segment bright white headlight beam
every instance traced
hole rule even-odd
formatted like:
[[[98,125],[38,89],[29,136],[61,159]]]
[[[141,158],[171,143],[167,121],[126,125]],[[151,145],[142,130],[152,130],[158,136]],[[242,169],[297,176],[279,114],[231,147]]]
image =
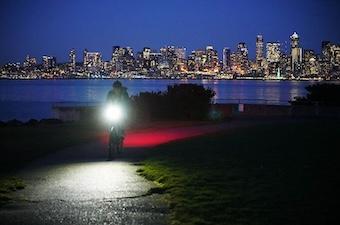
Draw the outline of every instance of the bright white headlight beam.
[[[123,110],[121,106],[117,104],[113,104],[106,106],[106,108],[104,114],[105,119],[110,122],[118,122],[122,120],[123,118]]]

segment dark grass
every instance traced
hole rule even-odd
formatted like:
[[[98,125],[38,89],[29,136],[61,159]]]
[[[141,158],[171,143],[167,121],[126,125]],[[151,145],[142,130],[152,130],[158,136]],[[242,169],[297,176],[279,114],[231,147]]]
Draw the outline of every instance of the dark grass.
[[[310,121],[308,122],[294,122],[265,125],[228,131],[222,133],[169,144],[158,147],[152,150],[143,167],[138,171],[145,177],[158,183],[158,187],[149,192],[161,193],[165,192],[171,211],[171,220],[173,224],[304,224],[339,224],[338,215],[340,189],[338,184],[340,168],[340,155],[339,151],[340,121]]]
[[[11,200],[12,200],[11,194],[17,190],[20,190],[24,188],[25,186],[25,185],[21,179],[14,177],[8,177],[4,178],[0,178],[0,206],[1,206]]]
[[[65,123],[63,124],[29,126],[11,127],[0,127],[0,152],[1,156],[0,161],[0,177],[4,174],[6,175],[9,171],[17,169],[23,166],[27,163],[37,158],[56,151],[63,148],[78,144],[82,144],[92,140],[98,135],[99,128],[90,123]]]

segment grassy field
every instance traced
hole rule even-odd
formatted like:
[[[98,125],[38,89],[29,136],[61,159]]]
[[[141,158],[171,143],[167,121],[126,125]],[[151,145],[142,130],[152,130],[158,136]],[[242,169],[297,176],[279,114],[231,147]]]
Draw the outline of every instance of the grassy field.
[[[159,187],[149,191],[163,193],[170,206],[172,224],[288,224],[339,224],[337,217],[338,211],[340,190],[336,184],[339,180],[339,167],[340,155],[339,151],[340,121],[310,121],[295,123],[281,123],[228,131],[222,133],[164,145],[151,150],[148,159],[143,162],[143,166],[138,172],[147,178],[156,182]]]

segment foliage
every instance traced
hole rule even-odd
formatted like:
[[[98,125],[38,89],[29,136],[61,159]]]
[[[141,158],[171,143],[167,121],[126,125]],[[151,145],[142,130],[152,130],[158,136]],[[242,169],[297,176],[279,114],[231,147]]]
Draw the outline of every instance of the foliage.
[[[334,84],[322,83],[324,84],[319,84],[307,86],[306,89],[308,93],[306,97],[295,97],[295,101],[291,101],[291,104],[296,105],[312,105],[317,104],[325,106],[340,106],[340,85],[338,84]]]
[[[133,97],[133,101],[138,115],[144,117],[148,117],[154,119],[173,119],[192,120],[196,120],[207,119],[209,110],[212,99],[215,94],[211,89],[205,89],[202,85],[190,84],[175,84],[175,85],[167,87],[167,91],[163,92],[143,92],[138,95]]]

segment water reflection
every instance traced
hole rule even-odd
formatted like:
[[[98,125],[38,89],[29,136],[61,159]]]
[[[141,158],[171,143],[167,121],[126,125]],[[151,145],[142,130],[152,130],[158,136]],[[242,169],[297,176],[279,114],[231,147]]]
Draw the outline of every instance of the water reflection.
[[[100,102],[104,101],[107,93],[110,89],[114,80],[0,80],[0,102],[1,106],[0,119],[12,117],[14,115],[25,115],[29,118],[49,117],[50,107],[53,102]],[[135,95],[141,92],[150,91],[158,92],[166,90],[168,85],[179,83],[189,83],[202,84],[205,88],[210,88],[217,94],[214,98],[216,102],[227,102],[231,100],[250,100],[254,101],[263,99],[282,104],[286,104],[296,96],[302,96],[306,94],[305,86],[315,83],[311,81],[278,81],[246,80],[121,80],[124,86],[128,87],[128,91],[129,95]]]

